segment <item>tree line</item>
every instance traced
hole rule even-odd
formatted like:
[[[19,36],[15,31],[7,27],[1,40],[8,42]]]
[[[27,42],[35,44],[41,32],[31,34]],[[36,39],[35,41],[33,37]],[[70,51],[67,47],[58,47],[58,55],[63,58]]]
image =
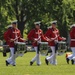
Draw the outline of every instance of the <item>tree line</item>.
[[[54,20],[57,20],[57,24],[59,31],[60,29],[61,36],[67,37],[70,27],[70,25],[74,24],[75,22],[75,0],[0,0],[0,39],[4,39],[2,38],[3,36],[3,34],[6,29],[6,27],[12,22],[10,21],[17,20],[18,22],[18,27],[21,31],[22,36],[23,34],[25,29],[27,29],[26,35],[34,26],[34,22],[37,21],[41,21],[42,23],[40,24],[42,24],[41,28],[45,31],[46,31],[48,26],[50,26],[50,22]]]

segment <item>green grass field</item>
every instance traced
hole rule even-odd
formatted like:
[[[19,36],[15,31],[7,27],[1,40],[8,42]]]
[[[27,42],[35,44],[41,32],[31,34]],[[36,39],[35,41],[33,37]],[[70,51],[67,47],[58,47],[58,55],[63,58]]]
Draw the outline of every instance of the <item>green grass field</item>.
[[[10,65],[8,66],[5,65],[5,59],[7,59],[7,57],[3,57],[1,52],[0,55],[0,75],[75,75],[75,65],[71,65],[71,62],[68,66],[68,64],[66,64],[65,58],[65,54],[61,56],[59,56],[57,57],[58,63],[58,65],[57,66],[51,65],[46,66],[48,65],[46,65],[44,60],[45,58],[45,56],[41,56],[41,62],[42,62],[41,66],[37,66],[35,62],[33,65],[34,66],[30,66],[29,64],[30,60],[34,57],[35,53],[36,52],[30,52],[26,53],[23,57],[18,57],[16,61],[18,62],[15,64],[18,64],[14,67]]]

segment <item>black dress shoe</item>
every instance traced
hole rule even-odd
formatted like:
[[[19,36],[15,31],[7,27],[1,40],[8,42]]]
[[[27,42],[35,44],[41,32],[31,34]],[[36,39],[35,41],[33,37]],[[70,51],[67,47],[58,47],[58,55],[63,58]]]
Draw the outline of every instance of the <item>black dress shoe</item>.
[[[46,65],[48,65],[48,61],[45,57],[45,61]]]
[[[72,58],[71,62],[73,66],[74,63],[74,60]]]
[[[30,62],[30,66],[32,66],[33,62]]]
[[[15,66],[17,65],[13,65],[11,66]]]
[[[9,64],[7,60],[4,62],[6,62],[6,66],[10,65]]]
[[[37,64],[37,66],[40,66],[40,64]]]
[[[69,64],[69,59],[67,57],[66,60],[67,64]]]

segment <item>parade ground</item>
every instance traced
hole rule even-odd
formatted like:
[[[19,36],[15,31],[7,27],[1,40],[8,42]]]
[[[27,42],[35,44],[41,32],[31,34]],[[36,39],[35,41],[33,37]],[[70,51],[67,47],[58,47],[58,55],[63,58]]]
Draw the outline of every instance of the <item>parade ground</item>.
[[[17,61],[16,66],[10,66],[12,65],[6,66],[5,64],[5,60],[6,60],[9,55],[8,53],[7,56],[7,57],[3,57],[2,53],[0,53],[0,75],[75,75],[75,65],[70,64],[72,63],[68,64],[67,65],[65,58],[65,54],[61,56],[57,56],[58,64],[59,65],[54,66],[56,65],[50,65],[52,64],[47,65],[45,64],[45,60],[44,62],[46,56],[41,56],[41,60],[42,64],[39,66],[35,65],[37,64],[35,62],[31,67],[29,64],[30,60],[34,57],[35,53],[36,52],[27,52],[26,55],[25,53],[23,57],[18,57],[16,61]]]

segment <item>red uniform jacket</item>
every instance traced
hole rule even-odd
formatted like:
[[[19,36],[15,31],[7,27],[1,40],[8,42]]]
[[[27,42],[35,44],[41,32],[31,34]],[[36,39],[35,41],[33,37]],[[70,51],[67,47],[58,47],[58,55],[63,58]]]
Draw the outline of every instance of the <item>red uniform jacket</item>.
[[[14,42],[10,42],[11,39],[16,39],[16,36],[18,38],[18,40],[17,38],[18,42],[25,42],[23,41],[25,40],[21,39],[21,35],[20,30],[16,28],[17,29],[11,28],[7,30],[4,34],[4,38],[9,46],[12,47],[14,47]]]
[[[50,39],[53,38],[57,37],[56,39],[50,42],[49,42],[49,46],[55,46],[55,40],[60,41],[64,39],[59,36],[59,30],[58,29],[49,28],[45,34],[46,37]],[[58,37],[57,36],[58,36]]]
[[[75,28],[74,26],[70,32],[70,38],[75,40]],[[71,39],[70,45],[71,47],[75,47],[75,41],[72,41]]]
[[[36,39],[39,39],[41,41],[48,41],[44,36],[42,30],[41,29],[37,30],[38,29],[33,29],[29,32],[28,37],[28,39],[32,41],[32,45],[35,46],[37,46],[37,42],[34,43],[35,38]]]

